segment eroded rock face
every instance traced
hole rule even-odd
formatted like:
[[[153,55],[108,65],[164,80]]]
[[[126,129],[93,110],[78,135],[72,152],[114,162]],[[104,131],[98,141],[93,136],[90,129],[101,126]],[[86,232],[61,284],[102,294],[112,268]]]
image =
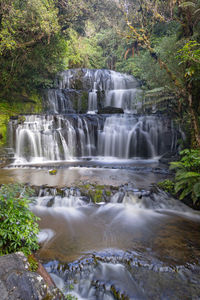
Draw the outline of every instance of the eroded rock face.
[[[25,300],[29,300],[33,299],[37,300],[44,299],[56,299],[54,300],[64,299],[64,297],[60,291],[56,288],[54,286],[50,287],[46,284],[44,280],[38,273],[28,271],[29,265],[26,258],[23,253],[19,252],[18,253],[7,255],[0,257],[0,289],[1,293],[0,298],[2,300],[14,300],[18,299]]]

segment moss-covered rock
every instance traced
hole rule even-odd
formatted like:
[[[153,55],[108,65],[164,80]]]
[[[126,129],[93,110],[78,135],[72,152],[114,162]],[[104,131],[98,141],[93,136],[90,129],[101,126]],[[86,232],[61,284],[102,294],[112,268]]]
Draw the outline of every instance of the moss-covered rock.
[[[55,169],[51,169],[50,171],[49,169],[49,174],[52,175],[56,175],[57,174],[57,170]]]
[[[84,196],[89,196],[94,203],[107,202],[109,202],[110,198],[112,195],[112,188],[109,186],[100,185],[90,184],[86,184],[84,185],[80,185],[79,188],[81,192],[81,194],[86,195]]]
[[[42,111],[42,98],[41,94],[33,93],[29,95],[16,95],[16,98],[14,102],[2,101],[0,103],[0,147],[4,146],[6,145],[7,137],[7,125],[9,120],[11,116],[14,117],[20,114],[41,113]],[[19,123],[20,123],[25,121],[24,117],[20,116],[18,117]]]

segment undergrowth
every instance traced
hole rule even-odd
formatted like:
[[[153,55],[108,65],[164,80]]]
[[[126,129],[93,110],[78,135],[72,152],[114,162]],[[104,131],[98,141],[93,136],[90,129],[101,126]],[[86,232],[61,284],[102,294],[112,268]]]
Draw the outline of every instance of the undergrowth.
[[[29,210],[30,199],[29,198],[33,191],[29,187],[16,184],[10,184],[8,185],[2,185],[0,188],[0,255],[8,254],[13,252],[22,251],[26,255],[30,254],[32,250],[33,251],[38,249],[37,235],[39,231],[37,222],[38,218]]]

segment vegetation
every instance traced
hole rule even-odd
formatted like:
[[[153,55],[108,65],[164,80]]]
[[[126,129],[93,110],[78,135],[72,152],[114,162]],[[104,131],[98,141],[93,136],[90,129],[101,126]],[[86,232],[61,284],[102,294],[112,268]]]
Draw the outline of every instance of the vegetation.
[[[37,235],[39,231],[37,222],[38,218],[29,210],[29,204],[30,202],[29,197],[32,192],[28,187],[24,187],[20,185],[16,184],[12,185],[2,185],[0,189],[0,255],[6,254],[14,252],[21,251],[25,253],[26,255],[32,253],[30,252],[38,249]]]
[[[199,87],[198,83],[199,79],[199,30],[200,25],[199,12],[199,1],[192,1],[188,2],[183,0],[179,1],[136,1],[134,6],[129,1],[129,7],[122,5],[127,24],[129,30],[126,34],[127,39],[131,41],[135,52],[138,53],[136,58],[131,60],[132,65],[136,64],[135,73],[147,82],[150,77],[148,73],[152,75],[151,88],[165,86],[169,87],[176,96],[177,104],[177,112],[182,116],[185,112],[190,121],[190,128],[192,133],[191,138],[191,143],[193,147],[200,148],[200,136],[199,115],[200,111],[199,98]],[[152,66],[145,76],[144,64],[144,60]],[[153,60],[157,65],[153,67]],[[158,74],[157,79],[154,74]],[[138,56],[141,51],[141,57]],[[160,67],[160,72],[157,71]]]
[[[180,161],[171,163],[171,169],[176,169],[175,184],[174,189],[175,193],[179,195],[179,199],[182,200],[187,197],[191,197],[192,201],[193,199],[193,204],[196,204],[199,200],[200,202],[200,150],[190,150],[186,149],[180,152],[181,157]]]
[[[78,300],[78,298],[73,295],[69,294],[67,294],[66,296],[65,294],[65,299],[68,300]]]
[[[199,209],[200,201],[200,150],[190,149],[185,149],[180,152],[181,157],[179,161],[173,162],[170,163],[170,169],[175,170],[175,177],[173,181],[168,179],[158,183],[158,185],[160,188],[192,206]]]
[[[173,181],[168,179],[167,179],[163,181],[158,183],[158,186],[165,191],[173,195],[175,195],[174,186],[175,185]]]
[[[32,254],[28,256],[29,270],[29,271],[34,272],[36,272],[38,269],[38,262],[34,256],[32,255],[34,254]]]
[[[106,202],[108,198],[110,198],[112,194],[110,186],[99,185],[91,184],[87,184],[83,185],[80,185],[79,187],[81,191],[81,193],[85,195],[90,197],[91,200],[95,203]]]

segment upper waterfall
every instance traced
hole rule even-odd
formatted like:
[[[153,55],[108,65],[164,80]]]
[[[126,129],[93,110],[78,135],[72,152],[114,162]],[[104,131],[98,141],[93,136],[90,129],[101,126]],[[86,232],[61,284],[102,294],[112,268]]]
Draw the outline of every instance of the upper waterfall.
[[[138,100],[140,97],[139,83],[133,76],[109,70],[72,69],[61,72],[57,77],[56,84],[56,88],[47,91],[47,110],[53,113],[66,113],[77,112],[94,114],[100,109],[108,106],[122,109],[126,112],[137,112]]]

